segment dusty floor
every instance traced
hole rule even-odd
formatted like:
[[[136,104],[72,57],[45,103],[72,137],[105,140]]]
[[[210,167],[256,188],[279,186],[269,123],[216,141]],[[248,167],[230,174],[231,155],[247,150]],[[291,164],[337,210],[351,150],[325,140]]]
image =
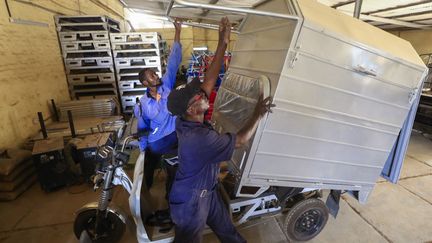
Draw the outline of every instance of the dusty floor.
[[[330,218],[324,230],[311,242],[432,242],[432,141],[419,134],[413,133],[399,183],[395,185],[380,179],[373,191],[366,205],[361,205],[349,196],[344,196],[341,202],[341,208],[337,219]],[[84,185],[67,188],[51,193],[46,193],[41,190],[38,184],[35,184],[14,202],[0,202],[0,242],[38,242],[44,243],[77,242],[72,230],[74,216],[74,212],[85,203],[97,200],[97,194],[88,186]],[[250,242],[283,242],[287,241],[279,225],[280,217],[272,217],[263,219],[257,219],[239,228],[242,235]],[[113,200],[127,210],[126,199],[126,194],[120,190],[117,190]],[[128,229],[121,242],[136,242],[134,235]],[[218,242],[213,234],[209,234],[204,237],[204,242]]]

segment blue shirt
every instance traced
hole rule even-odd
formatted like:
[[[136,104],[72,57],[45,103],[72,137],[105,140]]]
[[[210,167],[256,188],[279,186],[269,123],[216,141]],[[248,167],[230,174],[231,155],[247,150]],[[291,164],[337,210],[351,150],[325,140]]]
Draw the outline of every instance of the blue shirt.
[[[179,165],[173,185],[170,194],[170,203],[180,203],[190,200],[193,190],[212,190],[217,183],[220,162],[231,159],[235,147],[236,135],[228,133],[224,134],[220,134],[211,128],[211,126],[203,123],[186,121],[180,118],[176,121],[176,129],[179,145],[178,149]]]
[[[161,79],[163,84],[157,88],[157,91],[161,96],[160,100],[158,101],[149,95],[149,89],[147,89],[147,93],[140,98],[141,110],[139,106],[135,104],[134,113],[138,120],[138,132],[146,129],[150,131],[148,136],[140,138],[140,146],[141,150],[145,149],[148,143],[154,142],[170,134],[175,131],[175,122],[176,118],[170,114],[167,108],[167,99],[170,92],[173,88],[176,80],[176,74],[182,59],[182,48],[180,42],[174,42],[168,60],[166,71]]]

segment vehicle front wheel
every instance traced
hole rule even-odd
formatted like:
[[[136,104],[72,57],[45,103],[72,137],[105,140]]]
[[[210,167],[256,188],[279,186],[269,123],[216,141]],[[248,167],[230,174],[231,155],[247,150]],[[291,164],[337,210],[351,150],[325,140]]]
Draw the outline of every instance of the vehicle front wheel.
[[[108,215],[102,221],[98,232],[96,234],[95,226],[97,209],[90,209],[79,213],[76,217],[74,223],[74,232],[77,239],[80,239],[83,232],[85,231],[92,242],[99,243],[113,243],[118,242],[121,238],[125,230],[125,225],[118,215],[112,212],[108,212]]]
[[[294,241],[307,241],[313,238],[319,234],[327,223],[329,212],[328,214],[328,209],[324,202],[318,199],[314,198],[310,198],[302,201],[294,205],[289,211],[285,219],[284,223],[283,228],[289,240]]]

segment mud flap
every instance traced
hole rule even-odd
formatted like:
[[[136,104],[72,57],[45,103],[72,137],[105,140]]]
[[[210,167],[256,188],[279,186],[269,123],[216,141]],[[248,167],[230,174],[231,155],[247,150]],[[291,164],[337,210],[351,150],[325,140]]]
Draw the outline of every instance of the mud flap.
[[[135,165],[132,189],[130,193],[129,201],[130,209],[133,217],[136,224],[136,229],[137,239],[139,243],[148,242],[150,241],[145,229],[142,219],[141,205],[143,201],[141,199],[141,195],[142,187],[145,186],[142,182],[143,180],[144,164],[145,152],[141,152],[139,156]]]
[[[331,190],[328,196],[326,201],[326,205],[329,210],[329,214],[331,214],[335,219],[337,215],[340,207],[339,206],[340,198],[341,194],[341,190]]]

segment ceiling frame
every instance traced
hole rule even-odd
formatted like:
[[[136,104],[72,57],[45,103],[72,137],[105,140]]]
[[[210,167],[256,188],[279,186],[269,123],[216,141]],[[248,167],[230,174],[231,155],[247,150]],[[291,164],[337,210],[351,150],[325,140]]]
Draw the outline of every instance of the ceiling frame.
[[[370,11],[360,11],[360,19],[367,22],[373,20],[375,27],[392,25],[399,26],[404,29],[432,29],[432,24],[427,21],[432,21],[432,17],[429,19],[427,14],[432,14],[432,11],[428,4],[432,0],[415,0],[415,2],[399,1],[391,2],[393,1],[379,2],[379,6],[374,6],[374,1],[380,1],[378,0],[363,0],[363,5],[368,6]],[[157,15],[161,17],[168,17],[168,19],[172,21],[170,14],[171,9],[175,8],[188,7],[182,4],[183,0],[145,0],[141,1],[137,0],[119,0],[129,8],[133,8],[147,10],[153,8],[154,10],[156,2],[161,11]],[[352,16],[353,12],[352,8],[356,2],[356,0],[327,0],[322,2],[329,6]],[[194,5],[202,5],[213,6],[217,8],[223,8],[224,5],[221,0],[193,0]],[[202,9],[202,12],[196,16],[195,22],[199,23],[208,21],[208,16],[211,10],[206,9]],[[255,2],[251,0],[238,0],[239,4],[255,6],[269,0],[255,0]],[[397,13],[393,13],[388,11],[397,11]],[[241,8],[243,9],[254,9],[252,8]],[[402,18],[407,18],[407,20],[400,19]],[[420,6],[415,9],[414,10],[415,6]],[[389,14],[393,14],[394,15],[386,16]],[[422,21],[426,23],[419,23]]]

